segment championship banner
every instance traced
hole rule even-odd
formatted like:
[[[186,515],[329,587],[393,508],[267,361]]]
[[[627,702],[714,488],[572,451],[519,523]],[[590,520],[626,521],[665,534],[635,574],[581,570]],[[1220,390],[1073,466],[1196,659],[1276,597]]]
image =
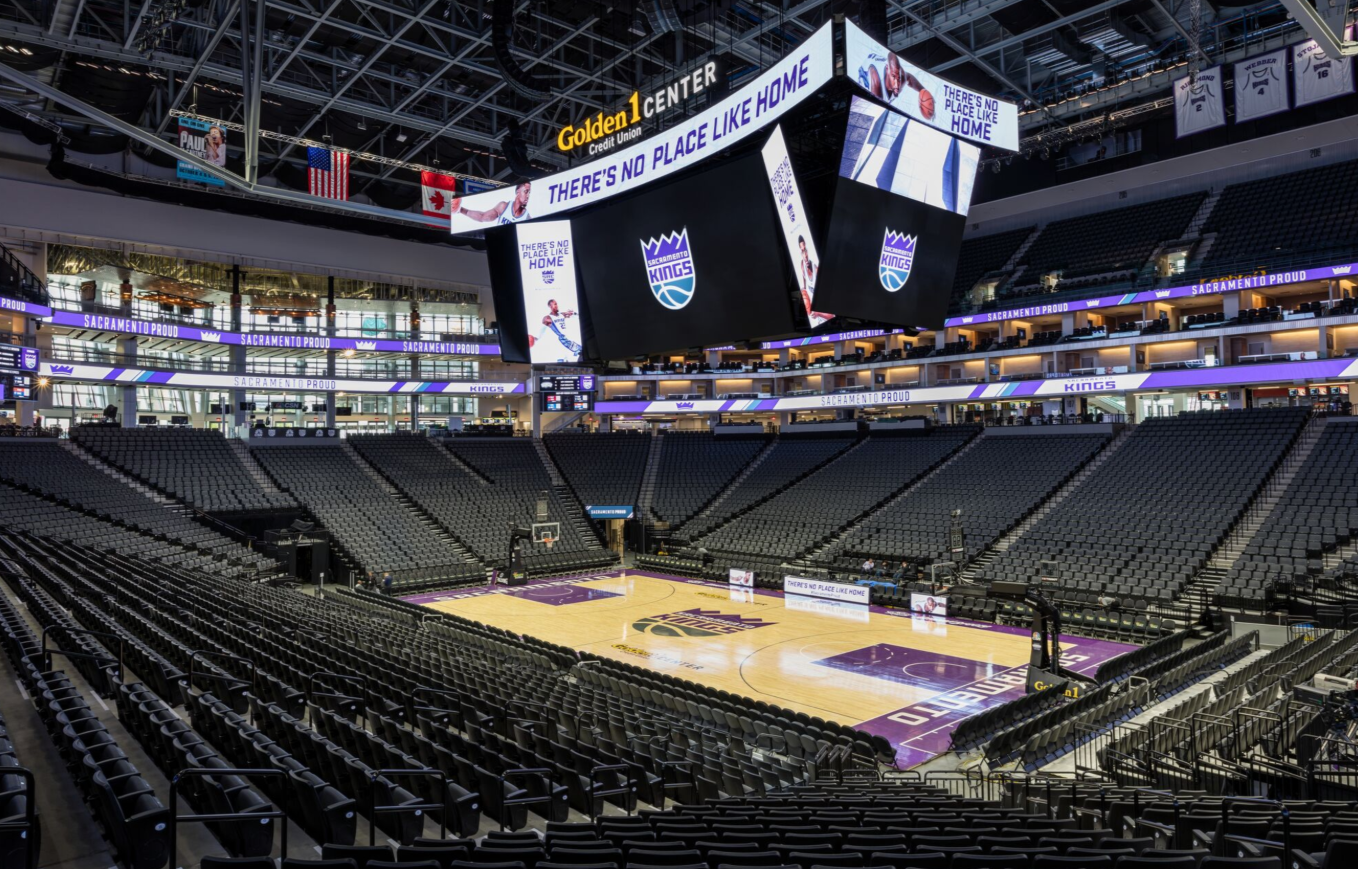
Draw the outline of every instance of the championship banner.
[[[960,86],[913,65],[874,40],[852,22],[846,22],[845,50],[847,71],[861,86],[875,97],[912,118],[958,137],[1012,151],[1019,149],[1018,114],[1016,105]]]
[[[1289,110],[1287,75],[1287,48],[1272,52],[1235,63],[1233,70],[1235,101],[1235,119],[1237,123],[1256,119]]]
[[[1225,122],[1221,66],[1199,71],[1195,81],[1190,75],[1176,80],[1173,84],[1176,119],[1176,136],[1181,138],[1190,135],[1223,126]]]
[[[810,229],[806,221],[806,211],[791,164],[781,128],[776,126],[762,152],[763,159],[774,197],[787,248],[798,284],[799,294],[812,329],[832,319],[833,315],[814,312],[813,302],[820,261]]]
[[[1352,57],[1328,58],[1316,41],[1311,39],[1291,47],[1293,66],[1295,101],[1297,108],[1353,93],[1354,89]],[[1346,33],[1346,39],[1351,38],[1351,27]]]
[[[710,155],[745,139],[793,108],[831,80],[833,74],[832,25],[826,24],[804,41],[792,54],[770,67],[747,86],[718,103],[654,136],[594,160],[527,183],[464,196],[451,218],[450,230],[454,235],[475,232],[497,225],[516,223],[557,214],[599,202],[693,166]]]
[[[227,155],[225,128],[201,120],[180,116],[178,120],[178,146],[195,157],[225,170]],[[185,161],[177,161],[176,178],[217,186],[225,186],[224,180]]]

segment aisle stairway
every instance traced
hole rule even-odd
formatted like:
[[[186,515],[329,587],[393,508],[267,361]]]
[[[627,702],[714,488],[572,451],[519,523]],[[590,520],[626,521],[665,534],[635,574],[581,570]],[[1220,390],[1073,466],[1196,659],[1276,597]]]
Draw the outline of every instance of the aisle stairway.
[[[971,562],[962,572],[961,581],[974,581],[999,553],[1006,551],[1018,541],[1023,535],[1061,503],[1085,481],[1095,474],[1100,467],[1125,443],[1135,429],[1131,426],[1127,426],[1111,439],[1097,455],[1040,506]]]
[[[1260,530],[1291,484],[1297,473],[1305,463],[1324,432],[1327,417],[1315,417],[1308,422],[1290,451],[1261,489],[1230,533],[1218,547],[1206,565],[1185,590],[1183,598],[1190,606],[1192,618],[1200,615],[1204,601],[1211,601],[1217,589],[1243,554],[1252,539]]]
[[[637,517],[649,526],[654,525],[656,518],[652,511],[654,502],[656,481],[660,464],[664,438],[659,436],[657,432],[653,429],[650,448],[644,473],[642,478],[637,508]]]

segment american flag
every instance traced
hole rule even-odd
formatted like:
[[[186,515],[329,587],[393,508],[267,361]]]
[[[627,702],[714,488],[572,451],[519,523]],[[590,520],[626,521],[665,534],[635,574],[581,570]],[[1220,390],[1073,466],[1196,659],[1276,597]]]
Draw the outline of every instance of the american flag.
[[[307,147],[309,191],[312,195],[324,198],[347,201],[349,189],[349,153],[334,151],[325,148]]]

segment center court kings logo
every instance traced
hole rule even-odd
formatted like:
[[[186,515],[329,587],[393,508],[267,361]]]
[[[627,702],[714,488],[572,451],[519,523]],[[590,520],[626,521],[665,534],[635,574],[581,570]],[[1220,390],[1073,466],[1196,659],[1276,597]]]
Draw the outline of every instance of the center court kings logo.
[[[905,285],[910,275],[917,247],[917,236],[901,234],[886,228],[879,263],[879,279],[883,288],[889,292],[897,292]]]
[[[680,310],[690,302],[694,293],[696,278],[686,226],[678,233],[667,233],[657,239],[639,240],[642,251],[648,279],[653,295],[660,304],[670,310]]]

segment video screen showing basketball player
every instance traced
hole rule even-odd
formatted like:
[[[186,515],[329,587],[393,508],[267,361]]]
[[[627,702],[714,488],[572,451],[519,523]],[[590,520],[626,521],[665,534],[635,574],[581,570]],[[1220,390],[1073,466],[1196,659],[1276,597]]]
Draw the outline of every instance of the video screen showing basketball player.
[[[817,318],[822,321],[830,319],[832,315],[816,312],[813,307],[816,279],[819,272],[819,264],[813,261],[805,237],[800,235],[797,240],[800,256],[800,260],[797,267],[797,274],[801,296],[808,317],[812,318],[814,326]]]
[[[529,335],[529,347],[534,348],[547,337],[548,332],[552,333],[560,344],[569,353],[551,361],[560,362],[578,361],[583,349],[582,345],[567,335],[568,321],[577,315],[574,310],[560,311],[558,302],[555,298],[547,300],[548,313],[541,318],[541,326],[536,335]],[[535,350],[531,352],[534,362],[545,361],[539,359],[540,353]]]
[[[875,63],[868,63],[859,69],[860,84],[867,88],[874,96],[890,104],[895,105],[906,86],[917,93],[919,112],[925,120],[932,120],[935,113],[935,104],[934,97],[914,75],[903,70],[900,60],[895,52],[888,52],[881,73]]]
[[[510,200],[502,201],[491,208],[483,210],[468,209],[460,204],[454,212],[481,223],[497,223],[503,225],[511,224],[532,219],[528,211],[529,200],[531,195],[531,182],[525,181],[516,186],[514,197]]]

